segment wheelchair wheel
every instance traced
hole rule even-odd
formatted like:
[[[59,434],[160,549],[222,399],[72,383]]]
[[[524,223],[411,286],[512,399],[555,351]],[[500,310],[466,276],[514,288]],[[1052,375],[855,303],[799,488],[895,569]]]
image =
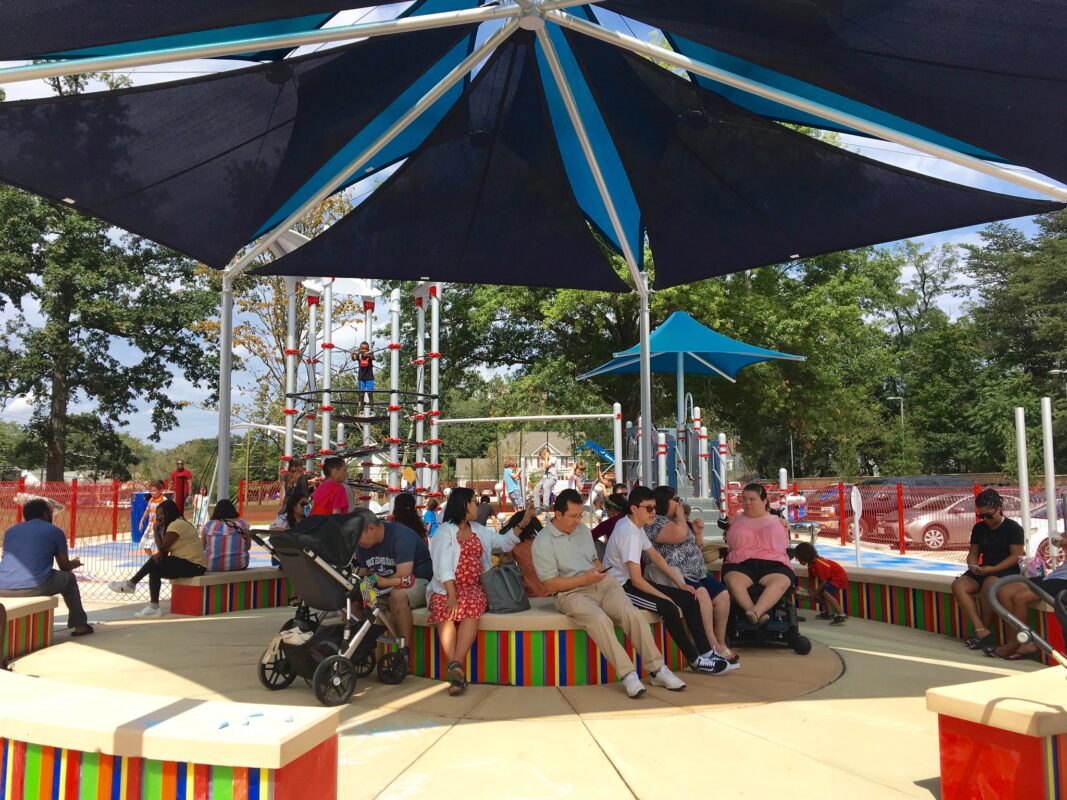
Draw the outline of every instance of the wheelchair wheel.
[[[346,704],[350,699],[356,687],[357,674],[355,666],[346,657],[339,655],[331,655],[322,661],[316,669],[312,681],[312,687],[315,695],[319,702],[326,706],[336,706]]]
[[[378,678],[383,684],[394,685],[400,684],[408,674],[408,648],[403,649],[389,652],[382,656],[377,665]]]
[[[788,643],[797,655],[806,655],[810,653],[812,649],[812,643],[808,638],[798,633],[792,633],[789,638]]]
[[[284,656],[280,654],[275,660],[266,664],[261,661],[257,666],[257,672],[259,680],[264,687],[271,691],[277,691],[287,687],[295,680],[296,675],[288,661]]]
[[[353,659],[355,666],[357,677],[362,678],[369,677],[374,670],[377,664],[377,658],[373,649],[362,656]]]

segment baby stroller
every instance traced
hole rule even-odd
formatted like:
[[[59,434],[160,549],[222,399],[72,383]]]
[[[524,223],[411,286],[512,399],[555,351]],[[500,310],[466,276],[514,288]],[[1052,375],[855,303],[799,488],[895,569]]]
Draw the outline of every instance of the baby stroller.
[[[353,558],[364,521],[358,514],[308,517],[294,528],[269,536],[269,546],[300,600],[293,618],[285,623],[261,659],[258,669],[259,681],[272,692],[288,687],[298,675],[310,685],[320,703],[329,706],[347,704],[356,687],[356,680],[377,671],[380,682],[399,685],[408,673],[408,645],[393,629],[381,602],[389,590],[378,590],[374,576],[363,578],[355,576]],[[396,643],[397,649],[377,658],[376,648],[378,641]]]
[[[731,599],[731,605],[727,628],[727,637],[731,644],[742,643],[763,644],[781,644],[789,647],[799,655],[807,655],[812,649],[811,641],[800,633],[798,616],[795,604],[796,585],[790,587],[774,606],[768,612],[769,620],[761,625],[750,622],[741,608]],[[749,596],[755,603],[761,595],[764,587],[758,584],[749,587]],[[729,519],[721,518],[717,523],[726,533],[729,527]]]

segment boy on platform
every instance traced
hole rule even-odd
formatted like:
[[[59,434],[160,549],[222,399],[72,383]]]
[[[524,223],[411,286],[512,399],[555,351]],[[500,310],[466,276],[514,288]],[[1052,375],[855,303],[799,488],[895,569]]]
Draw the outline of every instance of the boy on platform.
[[[808,569],[812,601],[822,603],[825,609],[817,615],[817,619],[830,619],[833,626],[845,623],[848,618],[844,613],[839,597],[841,593],[847,591],[848,585],[847,573],[839,563],[819,556],[815,547],[805,541],[796,546],[796,560]]]

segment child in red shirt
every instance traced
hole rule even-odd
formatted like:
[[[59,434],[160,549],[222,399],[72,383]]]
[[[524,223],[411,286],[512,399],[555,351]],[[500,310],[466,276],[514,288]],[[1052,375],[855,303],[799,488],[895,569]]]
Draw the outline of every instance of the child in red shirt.
[[[311,515],[347,514],[350,510],[347,490],[344,484],[347,479],[347,464],[343,458],[334,456],[323,460],[322,468],[325,478],[313,493]]]
[[[839,597],[840,592],[847,591],[848,585],[847,573],[839,563],[819,556],[815,547],[805,542],[797,545],[795,551],[797,561],[808,568],[809,580],[811,584],[813,601],[823,603],[825,608],[832,609],[833,614],[825,610],[817,615],[817,619],[830,619],[832,625],[840,625],[847,621]]]

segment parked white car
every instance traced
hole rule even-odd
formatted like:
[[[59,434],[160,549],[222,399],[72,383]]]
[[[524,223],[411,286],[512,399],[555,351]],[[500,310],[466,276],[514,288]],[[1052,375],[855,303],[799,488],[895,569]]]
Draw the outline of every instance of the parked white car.
[[[1049,551],[1047,518],[1047,504],[1042,503],[1031,508],[1031,530],[1028,551],[1030,555],[1040,556],[1049,568],[1053,566]],[[1059,497],[1056,502],[1056,527],[1059,537],[1063,537],[1065,532],[1064,511],[1064,497]],[[1063,564],[1065,559],[1065,548],[1061,546],[1057,552],[1056,566]]]

